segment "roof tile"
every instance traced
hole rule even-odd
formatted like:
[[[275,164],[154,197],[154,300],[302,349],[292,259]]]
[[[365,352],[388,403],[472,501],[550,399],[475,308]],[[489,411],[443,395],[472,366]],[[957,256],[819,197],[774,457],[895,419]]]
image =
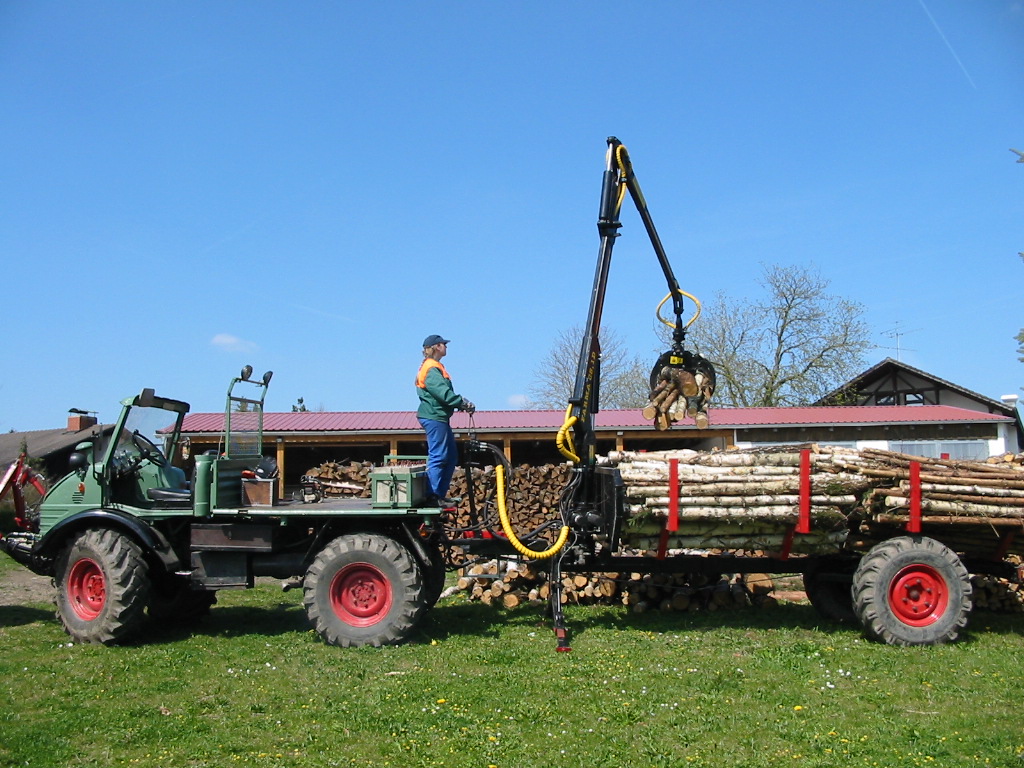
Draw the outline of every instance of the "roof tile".
[[[723,408],[710,410],[711,427],[734,429],[782,426],[804,426],[874,424],[925,424],[930,423],[1014,421],[1007,416],[942,405],[917,406],[819,406],[784,408]],[[414,412],[400,411],[308,412],[267,412],[264,417],[264,432],[276,433],[388,432],[417,431],[421,429]],[[496,411],[477,411],[473,417],[460,412],[452,416],[452,426],[457,429],[543,431],[557,430],[564,421],[564,410],[500,410]],[[595,421],[598,428],[653,428],[638,409],[610,409],[597,412]],[[223,413],[195,413],[186,415],[183,431],[190,434],[222,432],[224,424]],[[691,421],[685,420],[676,426],[695,428]]]

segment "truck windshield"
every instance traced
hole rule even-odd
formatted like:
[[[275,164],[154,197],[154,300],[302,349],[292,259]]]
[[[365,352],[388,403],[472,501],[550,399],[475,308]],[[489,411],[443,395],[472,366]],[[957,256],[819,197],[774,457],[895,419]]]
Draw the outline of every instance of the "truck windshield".
[[[158,408],[135,406],[130,412],[121,431],[117,437],[116,455],[121,458],[133,458],[140,455],[143,450],[150,450],[150,444],[165,456],[170,455],[173,447],[171,443],[176,433],[177,416],[174,412]]]

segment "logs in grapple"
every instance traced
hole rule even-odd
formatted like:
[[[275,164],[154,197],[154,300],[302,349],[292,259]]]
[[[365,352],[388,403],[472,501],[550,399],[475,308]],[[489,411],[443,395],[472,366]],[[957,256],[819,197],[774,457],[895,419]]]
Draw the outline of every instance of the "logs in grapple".
[[[661,355],[651,374],[651,390],[648,404],[643,410],[644,419],[654,420],[654,427],[660,431],[669,429],[672,423],[682,420],[685,416],[692,417],[698,429],[706,429],[709,424],[707,409],[715,388],[716,375],[710,361],[686,351],[680,354],[670,352]]]

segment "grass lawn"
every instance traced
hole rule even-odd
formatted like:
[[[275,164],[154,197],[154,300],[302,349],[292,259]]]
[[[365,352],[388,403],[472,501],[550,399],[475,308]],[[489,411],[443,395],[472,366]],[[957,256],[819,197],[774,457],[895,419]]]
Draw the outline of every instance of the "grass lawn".
[[[550,627],[534,607],[506,611],[452,597],[429,613],[411,642],[395,648],[346,650],[325,646],[308,627],[299,593],[263,585],[252,591],[222,592],[213,612],[192,633],[154,626],[137,645],[110,648],[69,644],[47,603],[0,608],[0,766],[438,766],[514,768],[564,766],[1024,766],[1024,732],[1020,712],[1024,617],[977,614],[963,642],[946,647],[896,648],[866,642],[854,628],[824,623],[807,604],[694,615],[631,615],[614,608],[570,608],[573,653],[557,655]]]

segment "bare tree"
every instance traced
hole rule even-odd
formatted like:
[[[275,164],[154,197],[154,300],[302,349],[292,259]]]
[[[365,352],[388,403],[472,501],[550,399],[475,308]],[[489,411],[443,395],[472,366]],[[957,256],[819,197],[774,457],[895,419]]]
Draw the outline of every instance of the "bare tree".
[[[863,369],[865,354],[870,347],[868,327],[863,319],[864,309],[860,304],[828,293],[829,283],[816,272],[800,266],[765,266],[761,283],[768,295],[761,301],[738,300],[720,294],[705,306],[704,313],[691,329],[687,344],[714,363],[718,375],[714,401],[718,406],[761,407],[808,405],[816,401]]]
[[[602,408],[641,408],[646,405],[649,393],[649,363],[645,365],[639,358],[630,356],[621,338],[607,328],[601,328],[600,335],[602,352],[601,363],[600,399]],[[535,382],[529,393],[528,408],[565,408],[573,391],[583,334],[581,326],[575,326],[559,333],[535,375]]]
[[[1019,356],[1018,359],[1020,362],[1024,362],[1024,329],[1020,329],[1022,330],[1014,337],[1018,344],[1017,352]],[[1024,251],[1017,254],[1024,260]]]

